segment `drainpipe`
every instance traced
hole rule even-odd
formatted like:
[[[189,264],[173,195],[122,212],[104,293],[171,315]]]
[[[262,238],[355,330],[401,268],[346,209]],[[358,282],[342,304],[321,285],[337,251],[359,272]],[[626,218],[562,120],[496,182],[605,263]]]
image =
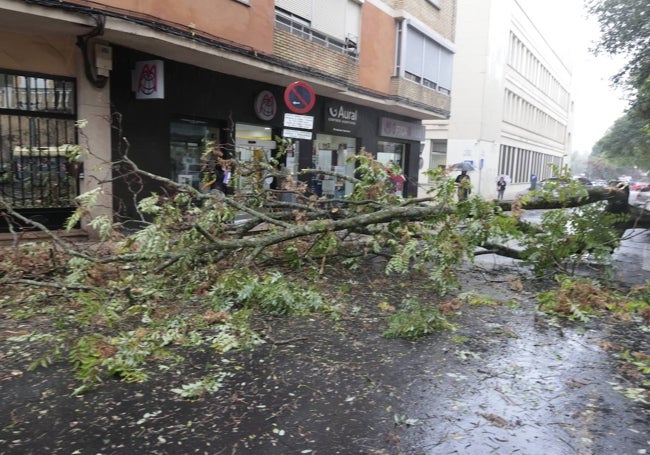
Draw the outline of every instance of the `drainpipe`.
[[[89,41],[94,37],[103,35],[105,26],[105,16],[101,15],[94,15],[90,14],[97,24],[95,28],[86,34],[77,36],[77,45],[81,50],[83,58],[85,74],[88,80],[96,87],[100,89],[106,86],[108,81],[108,77],[102,75],[98,75],[94,63],[94,49],[89,45]]]

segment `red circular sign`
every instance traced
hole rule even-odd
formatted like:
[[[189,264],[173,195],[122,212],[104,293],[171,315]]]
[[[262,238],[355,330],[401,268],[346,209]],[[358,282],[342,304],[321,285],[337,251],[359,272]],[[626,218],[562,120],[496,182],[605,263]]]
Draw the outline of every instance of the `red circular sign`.
[[[314,106],[316,97],[313,88],[305,82],[297,81],[286,87],[284,94],[284,101],[289,110],[298,114],[304,114],[310,111]]]

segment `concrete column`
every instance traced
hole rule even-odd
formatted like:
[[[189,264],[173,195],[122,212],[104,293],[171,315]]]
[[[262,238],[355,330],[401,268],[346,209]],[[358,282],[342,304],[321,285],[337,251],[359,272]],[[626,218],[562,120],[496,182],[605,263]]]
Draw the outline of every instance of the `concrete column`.
[[[100,195],[95,206],[91,210],[89,216],[82,219],[82,227],[88,234],[90,238],[97,238],[97,233],[87,224],[91,219],[100,215],[105,215],[112,219],[113,215],[113,205],[111,175],[111,128],[110,93],[109,84],[100,89],[93,85],[86,77],[81,52],[76,53],[77,67],[78,120],[86,125],[79,130],[79,143],[83,150],[82,157],[84,174],[80,182],[80,194],[100,188]]]

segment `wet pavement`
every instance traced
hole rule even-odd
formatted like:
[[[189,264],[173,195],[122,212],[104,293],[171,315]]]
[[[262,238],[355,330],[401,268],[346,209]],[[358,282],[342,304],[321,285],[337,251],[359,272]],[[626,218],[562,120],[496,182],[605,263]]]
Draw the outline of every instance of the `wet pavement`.
[[[416,342],[384,338],[385,318],[407,293],[424,302],[436,300],[425,285],[416,281],[380,280],[377,271],[361,270],[351,277],[331,278],[331,285],[351,288],[346,297],[347,311],[337,315],[313,315],[302,318],[270,318],[258,322],[258,330],[267,336],[267,342],[254,350],[222,355],[208,349],[189,355],[182,365],[153,365],[149,382],[130,384],[110,379],[80,398],[69,395],[78,384],[63,362],[28,373],[25,359],[0,356],[0,453],[4,455],[50,454],[101,455],[143,454],[276,455],[448,455],[650,455],[650,406],[628,396],[638,387],[624,369],[618,354],[628,351],[650,353],[650,329],[637,321],[622,321],[604,316],[582,323],[563,320],[537,312],[535,295],[549,287],[533,279],[518,261],[485,255],[461,272],[461,295],[470,293],[492,298],[496,304],[474,306],[466,302],[447,317],[457,328],[435,333]],[[648,259],[649,231],[629,230],[614,255],[616,275],[628,284],[640,284],[650,278]],[[225,373],[222,389],[196,400],[183,400],[170,390],[216,372]]]
[[[462,305],[447,317],[457,328],[439,332],[415,342],[384,338],[386,302],[409,293],[425,301],[428,291],[416,282],[364,281],[349,296],[350,314],[269,319],[261,324],[268,342],[252,351],[232,352],[224,356],[209,350],[194,353],[182,364],[152,371],[148,382],[130,384],[111,379],[82,397],[69,396],[76,384],[65,363],[29,372],[12,363],[6,375],[0,374],[3,400],[0,404],[0,452],[4,455],[50,454],[81,455],[114,454],[309,455],[474,455],[640,455],[650,453],[650,407],[623,395],[630,382],[621,372],[615,345],[631,351],[649,352],[648,335],[639,324],[598,317],[587,323],[573,323],[538,313],[534,297],[545,286],[523,279],[525,272],[515,267],[479,267],[463,271],[462,292],[494,298],[495,305]],[[221,390],[196,400],[182,400],[170,390],[217,371],[226,373]],[[332,276],[332,285],[355,283],[349,277],[336,284]]]
[[[641,454],[650,452],[650,426],[648,409],[630,403],[613,389],[616,373],[613,368],[611,355],[600,347],[607,338],[601,330],[564,326],[556,321],[536,320],[529,307],[516,310],[480,310],[478,317],[483,322],[484,331],[460,327],[455,338],[466,336],[470,341],[449,348],[448,356],[462,359],[440,373],[440,361],[431,354],[424,354],[420,365],[426,365],[409,384],[409,389],[416,394],[409,416],[418,419],[418,423],[402,442],[412,444],[408,454],[473,454],[580,455]]]

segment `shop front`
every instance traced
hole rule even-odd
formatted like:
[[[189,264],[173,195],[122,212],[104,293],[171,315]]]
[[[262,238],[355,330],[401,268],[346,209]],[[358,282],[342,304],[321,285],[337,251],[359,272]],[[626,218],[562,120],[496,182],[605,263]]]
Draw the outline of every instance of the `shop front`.
[[[317,133],[312,150],[312,168],[329,171],[333,174],[319,174],[312,176],[312,192],[320,197],[333,198],[340,198],[352,192],[352,183],[341,176],[353,177],[356,164],[353,157],[358,153],[357,138],[361,133],[358,126],[359,110],[356,106],[333,102],[326,102],[323,106],[323,119],[321,132]]]
[[[386,166],[394,180],[396,192],[402,196],[413,195],[415,184],[411,188],[407,185],[408,175],[417,176],[417,164],[419,160],[419,143],[424,137],[424,129],[419,122],[402,120],[386,116],[383,112],[336,101],[326,101],[323,106],[322,132],[316,134],[312,156],[312,168],[331,171],[334,175],[319,174],[311,180],[316,195],[330,198],[343,196],[352,192],[352,185],[349,181],[339,178],[340,174],[353,177],[355,168],[354,156],[359,153],[361,146],[377,160]],[[418,156],[410,156],[412,150]],[[418,182],[415,177],[412,182]]]
[[[312,103],[301,113],[287,103],[286,87],[274,86],[257,81],[234,77],[122,48],[115,48],[114,53],[114,69],[111,81],[111,97],[114,117],[122,119],[113,142],[113,159],[118,161],[122,152],[120,137],[128,138],[129,158],[146,171],[169,178],[173,182],[189,184],[198,189],[205,189],[207,183],[220,180],[230,169],[218,169],[219,158],[242,166],[262,160],[269,162],[277,153],[278,140],[289,139],[290,144],[280,162],[281,169],[308,184],[310,191],[319,197],[340,198],[352,192],[352,184],[343,177],[353,177],[356,165],[354,158],[363,148],[377,159],[406,177],[401,194],[411,197],[415,194],[420,144],[424,130],[420,122],[368,107],[315,95]],[[126,218],[138,217],[132,202],[155,191],[167,191],[159,182],[142,180],[135,184],[125,172],[125,179],[114,187],[115,207]],[[148,82],[147,87],[155,87],[162,96],[141,98],[133,91],[142,85],[130,78],[134,68],[143,67],[155,62],[160,80]],[[234,191],[249,192],[255,179],[243,175],[229,182]],[[300,169],[322,169],[326,172],[300,176]],[[265,189],[274,185],[273,179],[263,179]]]

